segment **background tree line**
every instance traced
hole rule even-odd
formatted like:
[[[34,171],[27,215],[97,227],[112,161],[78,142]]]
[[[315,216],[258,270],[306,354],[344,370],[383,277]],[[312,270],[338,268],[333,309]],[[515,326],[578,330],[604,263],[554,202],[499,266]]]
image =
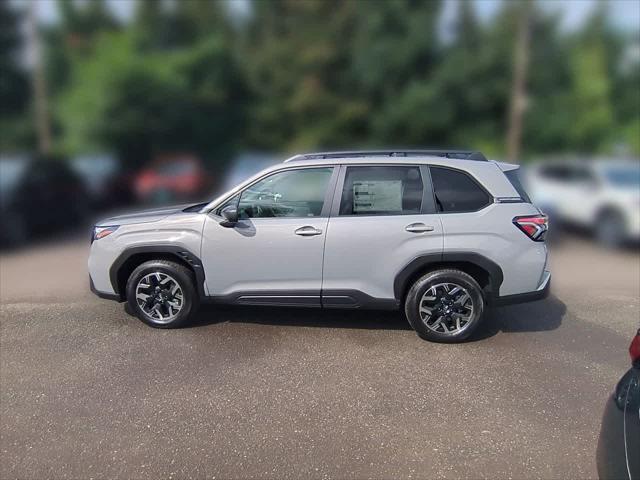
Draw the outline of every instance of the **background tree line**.
[[[438,28],[443,1],[389,0],[286,0],[252,1],[247,15],[239,15],[227,2],[204,0],[157,1],[137,0],[132,19],[124,23],[115,18],[104,0],[58,0],[59,21],[42,29],[48,112],[55,152],[65,155],[111,151],[134,169],[161,151],[194,151],[213,164],[231,156],[238,149],[284,151],[390,145],[471,147],[497,157],[504,156],[517,25],[526,2],[506,2],[489,23],[479,21],[471,1],[459,1],[455,23]],[[578,31],[564,32],[557,17],[543,12],[533,0],[529,13],[530,43],[522,142],[523,156],[565,153],[603,154],[620,153],[640,154],[640,34],[615,31],[607,21],[606,4],[602,3]],[[21,59],[24,48],[20,25],[26,10],[4,1],[0,5],[0,94],[2,98],[0,151],[31,151],[36,143],[33,118],[34,102],[28,74]]]

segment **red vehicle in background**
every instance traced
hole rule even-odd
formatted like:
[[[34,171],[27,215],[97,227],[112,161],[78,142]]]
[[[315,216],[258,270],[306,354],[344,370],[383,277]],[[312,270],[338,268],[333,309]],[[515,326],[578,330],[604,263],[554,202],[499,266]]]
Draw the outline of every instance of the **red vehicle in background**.
[[[134,180],[134,189],[138,200],[147,203],[169,203],[179,201],[187,201],[196,199],[201,195],[208,192],[212,184],[212,180],[199,159],[192,155],[185,154],[159,157],[137,174]]]

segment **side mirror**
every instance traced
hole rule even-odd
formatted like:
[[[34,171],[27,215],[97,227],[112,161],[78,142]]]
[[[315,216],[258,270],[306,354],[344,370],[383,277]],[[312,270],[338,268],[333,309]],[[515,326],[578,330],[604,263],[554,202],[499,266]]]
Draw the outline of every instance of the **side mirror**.
[[[237,207],[233,205],[230,205],[221,210],[221,214],[225,220],[219,223],[225,227],[233,227],[238,221],[239,217]]]

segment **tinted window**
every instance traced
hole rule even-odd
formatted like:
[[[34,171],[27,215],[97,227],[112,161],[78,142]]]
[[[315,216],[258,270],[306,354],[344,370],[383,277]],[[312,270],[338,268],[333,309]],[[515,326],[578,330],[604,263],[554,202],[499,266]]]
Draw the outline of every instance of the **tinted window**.
[[[421,209],[423,192],[423,184],[419,167],[415,166],[354,166],[347,168],[342,194],[340,208],[340,215],[396,215],[420,213]]]
[[[241,218],[290,217],[315,217],[321,214],[328,185],[333,168],[316,168],[284,171],[271,175],[247,188],[241,195],[239,203],[239,214]]]
[[[539,173],[541,177],[554,180],[562,181],[566,181],[570,176],[570,172],[568,168],[564,166],[547,166],[540,168]]]
[[[623,187],[631,187],[640,188],[640,169],[629,166],[631,167],[618,167],[608,168],[603,171],[607,180],[616,186]]]
[[[476,211],[484,207],[489,204],[491,200],[488,194],[467,174],[459,171],[443,168],[431,167],[431,173],[437,207],[439,211],[446,212],[463,212]]]
[[[549,166],[545,166],[540,169],[540,176],[547,179],[567,183],[582,183],[595,180],[593,176],[589,171],[582,167],[578,167],[562,165],[551,165]]]
[[[509,171],[505,172],[505,175],[515,189],[523,200],[528,203],[531,203],[530,197],[528,195],[522,184],[519,172],[520,172],[520,169],[514,169]]]

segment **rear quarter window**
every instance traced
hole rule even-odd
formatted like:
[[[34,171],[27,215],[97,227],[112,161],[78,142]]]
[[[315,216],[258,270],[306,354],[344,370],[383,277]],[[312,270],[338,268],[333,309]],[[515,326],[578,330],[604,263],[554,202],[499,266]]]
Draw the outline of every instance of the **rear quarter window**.
[[[510,170],[504,173],[507,178],[523,200],[527,203],[532,203],[530,198],[523,185],[519,168],[515,168],[517,169]]]
[[[470,176],[466,173],[461,171],[448,168],[434,167],[430,167],[434,191],[435,198],[438,210],[445,213],[457,213],[478,211],[492,202],[490,195]]]

